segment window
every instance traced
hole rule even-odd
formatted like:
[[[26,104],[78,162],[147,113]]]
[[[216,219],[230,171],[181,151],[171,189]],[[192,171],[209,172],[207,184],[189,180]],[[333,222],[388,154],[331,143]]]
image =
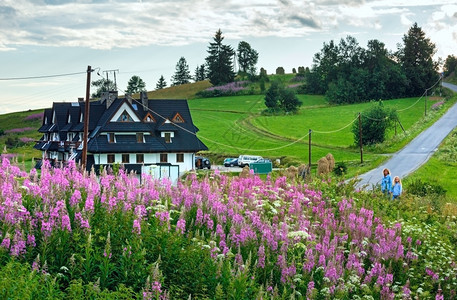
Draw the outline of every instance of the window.
[[[130,161],[130,155],[128,154],[122,154],[122,163],[129,163]]]
[[[113,154],[108,154],[107,157],[107,163],[111,164],[115,162],[115,155]]]
[[[180,163],[184,162],[184,154],[182,153],[177,153],[176,156],[176,162]]]
[[[146,122],[153,122],[151,123],[155,122],[155,120],[153,116],[149,113],[146,113],[148,114],[144,117],[143,121]]]
[[[177,113],[172,120],[172,122],[177,123],[184,123],[184,119],[182,117],[179,113]]]
[[[136,163],[144,163],[144,154],[136,154]]]
[[[107,138],[109,143],[115,143],[115,134],[113,133],[107,133]]]
[[[136,139],[137,143],[144,143],[144,134],[142,133],[136,133]]]
[[[167,143],[171,143],[171,134],[170,132],[165,132],[164,134],[166,144]]]
[[[160,154],[160,163],[167,163],[168,161],[168,156],[165,152],[165,154]]]
[[[133,120],[131,116],[127,113],[127,111],[123,110],[125,111],[121,114],[117,120],[117,122],[133,122]]]

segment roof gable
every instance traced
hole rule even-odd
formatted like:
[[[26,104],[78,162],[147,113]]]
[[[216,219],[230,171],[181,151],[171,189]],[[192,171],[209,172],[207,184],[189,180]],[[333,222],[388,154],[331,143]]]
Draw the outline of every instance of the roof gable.
[[[125,120],[125,122],[139,122],[141,121],[130,105],[129,106],[128,102],[124,102],[118,109],[114,114],[109,121],[110,122],[124,122],[124,119],[120,117],[122,116],[126,116],[130,117]]]

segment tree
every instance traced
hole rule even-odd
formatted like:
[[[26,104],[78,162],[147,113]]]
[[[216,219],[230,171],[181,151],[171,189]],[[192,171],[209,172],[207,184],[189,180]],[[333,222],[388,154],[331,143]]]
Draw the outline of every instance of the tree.
[[[298,107],[302,105],[302,102],[298,100],[293,90],[285,88],[283,84],[276,80],[277,81],[273,81],[266,93],[265,98],[265,103],[268,112],[275,112],[282,111],[286,113],[295,113],[298,111]]]
[[[448,76],[452,74],[452,72],[455,72],[457,67],[457,57],[453,55],[448,55],[448,56],[445,61],[443,69],[444,69],[444,76]]]
[[[202,81],[206,79],[206,72],[205,65],[203,64],[201,65],[196,67],[195,72],[194,78],[195,82],[200,81]]]
[[[126,93],[130,94],[139,93],[145,91],[146,91],[145,85],[146,86],[145,82],[138,76],[134,75],[135,76],[132,76],[128,82],[127,88],[126,89]]]
[[[381,100],[376,103],[373,103],[373,105],[361,114],[362,132],[362,141],[363,145],[370,145],[378,143],[382,143],[385,139],[386,134],[387,130],[393,126],[396,120],[398,120],[398,116],[395,110],[385,108]],[[354,141],[356,145],[359,145],[359,122],[354,122],[352,128],[352,132],[354,136]]]
[[[104,92],[112,91],[116,90],[116,86],[114,82],[108,79],[100,79],[91,82],[91,86],[96,88],[96,91],[92,93],[91,97],[94,98],[100,98],[103,91]]]
[[[162,74],[158,81],[156,85],[156,90],[162,89],[166,87],[167,85],[167,84],[163,76]]]
[[[255,64],[256,66],[258,59],[258,53],[255,49],[251,48],[250,44],[244,41],[241,41],[238,45],[237,53],[238,55],[238,62],[240,67],[240,71],[246,74],[254,75],[256,72]]]
[[[219,85],[231,82],[234,82],[235,74],[233,70],[233,62],[232,64],[234,53],[235,53],[231,46],[222,44],[224,38],[220,29],[216,33],[214,39],[213,37],[214,42],[210,43],[207,52],[210,54],[205,58],[208,69],[208,77],[210,81],[213,85]]]
[[[274,112],[278,111],[279,107],[279,98],[280,92],[279,81],[273,81],[270,86],[266,93],[264,98],[266,107],[268,112]]]
[[[437,71],[438,65],[437,63],[433,61],[433,56],[436,52],[434,44],[427,38],[421,28],[415,22],[413,25],[403,37],[403,48],[399,47],[397,54],[398,60],[400,61],[408,82],[407,96],[420,96],[429,88],[433,86],[435,82],[439,79]]]
[[[299,110],[298,109],[302,104],[302,102],[298,100],[298,99],[295,93],[292,89],[284,88],[280,90],[279,106],[281,110],[287,113],[295,113]]]
[[[176,65],[175,69],[175,73],[172,77],[172,85],[178,85],[190,83],[191,78],[192,78],[190,74],[189,67],[185,58],[181,57]]]

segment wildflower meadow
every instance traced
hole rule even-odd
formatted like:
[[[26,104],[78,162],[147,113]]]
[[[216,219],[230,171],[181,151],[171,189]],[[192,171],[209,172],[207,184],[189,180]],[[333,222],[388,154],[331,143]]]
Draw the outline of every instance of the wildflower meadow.
[[[77,166],[70,163],[66,168],[52,168],[45,161],[40,174],[35,170],[26,173],[3,158],[0,174],[0,296],[7,299],[30,298],[75,299],[98,298],[135,299],[411,299],[456,299],[457,283],[456,247],[457,229],[454,216],[444,217],[416,206],[416,202],[394,203],[372,193],[354,191],[351,184],[329,179],[320,179],[310,183],[277,175],[262,179],[253,174],[245,178],[224,175],[216,171],[203,174],[192,173],[177,183],[154,179],[145,175],[140,182],[134,174],[125,174],[121,169],[117,174],[80,172]]]

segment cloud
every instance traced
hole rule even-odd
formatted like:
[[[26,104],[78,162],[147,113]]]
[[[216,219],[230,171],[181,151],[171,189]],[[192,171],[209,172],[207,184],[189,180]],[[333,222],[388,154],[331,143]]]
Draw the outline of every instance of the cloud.
[[[397,15],[404,27],[412,25],[415,15],[411,12],[412,2],[405,0],[317,0],[313,2],[298,0],[172,0],[164,1],[108,0],[4,0],[0,10],[0,51],[13,51],[19,46],[82,47],[96,49],[131,48],[151,45],[176,46],[208,41],[220,27],[226,37],[232,39],[242,39],[248,37],[266,37],[270,36],[285,37],[303,37],[317,32],[326,33],[333,31],[339,32],[363,30],[370,28],[379,30],[385,26],[383,17]],[[440,4],[452,5],[452,0],[437,0],[435,6],[439,8]],[[427,9],[428,0],[413,1]],[[446,12],[441,11],[434,16],[441,20]]]

